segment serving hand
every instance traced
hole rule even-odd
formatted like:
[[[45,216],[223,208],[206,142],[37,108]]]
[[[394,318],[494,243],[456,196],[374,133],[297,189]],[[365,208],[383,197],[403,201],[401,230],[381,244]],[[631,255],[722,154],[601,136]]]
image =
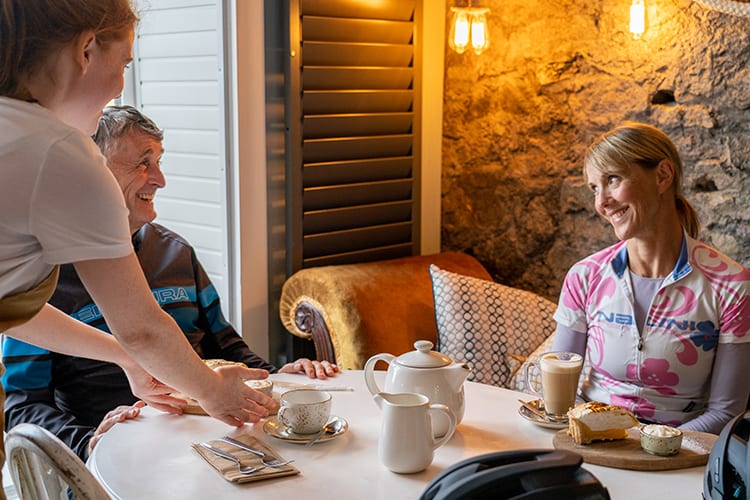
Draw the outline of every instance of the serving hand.
[[[207,414],[228,424],[238,427],[247,422],[255,423],[269,414],[268,408],[272,408],[276,403],[272,398],[248,386],[244,381],[268,378],[267,370],[251,369],[243,366],[234,365],[215,368],[212,372],[218,377],[207,381],[206,389],[201,396],[192,394]]]
[[[122,367],[128,379],[133,394],[150,406],[167,413],[177,414],[181,414],[186,404],[186,400],[170,395],[175,390],[158,380],[136,363],[131,365]]]

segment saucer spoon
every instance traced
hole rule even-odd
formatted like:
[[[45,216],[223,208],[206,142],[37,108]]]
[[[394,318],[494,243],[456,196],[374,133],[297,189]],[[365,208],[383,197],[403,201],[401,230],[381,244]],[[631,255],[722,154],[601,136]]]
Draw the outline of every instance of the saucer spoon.
[[[527,402],[520,399],[517,401],[522,404],[522,406],[532,413],[545,420],[550,422],[557,423],[565,423],[569,422],[567,418],[561,418],[549,415],[545,412],[540,410]]]
[[[339,432],[343,427],[343,421],[337,418],[329,422],[305,444],[305,447],[309,447],[320,439],[324,434],[333,435]]]

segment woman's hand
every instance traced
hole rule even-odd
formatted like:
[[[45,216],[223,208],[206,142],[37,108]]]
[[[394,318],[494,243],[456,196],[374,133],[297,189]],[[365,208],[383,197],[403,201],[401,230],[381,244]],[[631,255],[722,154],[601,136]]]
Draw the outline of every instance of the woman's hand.
[[[209,415],[231,425],[239,427],[245,422],[250,422],[254,423],[269,415],[269,408],[275,408],[276,402],[270,397],[249,387],[244,381],[268,378],[268,371],[259,369],[251,369],[243,366],[233,365],[219,367],[212,370],[217,377],[209,386],[213,388],[207,391],[203,396],[192,395]]]
[[[142,401],[138,401],[131,406],[119,406],[105,415],[102,421],[96,429],[88,444],[88,453],[90,454],[103,435],[117,423],[136,418],[140,413],[140,409],[144,407],[145,403]]]
[[[324,360],[325,361],[312,361],[306,358],[300,358],[293,362],[286,364],[279,369],[279,373],[304,373],[311,378],[325,379],[329,377],[335,377],[340,371],[337,365]]]
[[[182,399],[171,395],[175,390],[158,380],[136,363],[132,362],[131,364],[122,367],[128,379],[133,394],[150,406],[167,413],[176,414],[181,414],[183,409],[187,403]]]

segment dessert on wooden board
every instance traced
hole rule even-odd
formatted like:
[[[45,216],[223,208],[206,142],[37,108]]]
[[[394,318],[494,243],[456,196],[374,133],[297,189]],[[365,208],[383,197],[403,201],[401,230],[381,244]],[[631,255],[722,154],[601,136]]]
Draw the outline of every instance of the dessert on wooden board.
[[[594,441],[623,439],[628,436],[627,429],[640,424],[633,413],[626,409],[600,402],[585,402],[568,411],[568,433],[577,444],[588,444]]]

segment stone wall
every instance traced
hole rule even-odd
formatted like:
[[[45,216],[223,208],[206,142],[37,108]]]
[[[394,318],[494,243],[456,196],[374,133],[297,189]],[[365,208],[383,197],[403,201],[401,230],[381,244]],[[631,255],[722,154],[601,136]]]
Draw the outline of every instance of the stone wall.
[[[700,238],[750,267],[750,59],[750,18],[718,13],[690,0],[647,0],[647,32],[637,41],[628,30],[629,0],[482,0],[481,4],[490,7],[491,47],[479,57],[470,52],[460,55],[447,48],[443,134],[442,207],[442,250],[461,250],[476,256],[499,282],[531,290],[556,301],[565,272],[576,260],[617,241],[609,225],[595,215],[592,196],[581,177],[583,151],[596,136],[624,120],[643,121],[662,128],[679,147],[685,166],[685,192],[701,216],[703,228]]]

